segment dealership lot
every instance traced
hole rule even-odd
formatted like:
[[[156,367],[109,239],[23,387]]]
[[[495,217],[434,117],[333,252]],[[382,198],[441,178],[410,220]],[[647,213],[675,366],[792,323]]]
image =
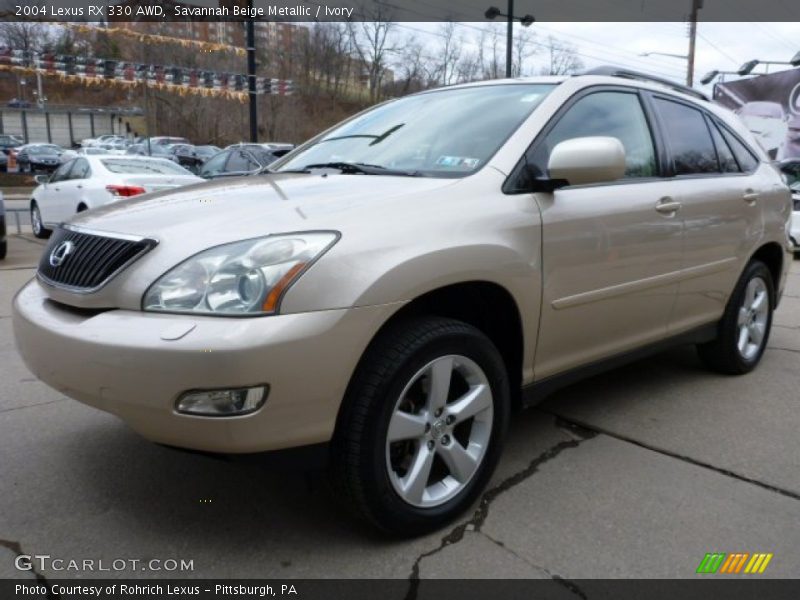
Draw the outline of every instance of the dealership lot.
[[[74,402],[42,384],[24,367],[14,347],[10,315],[12,294],[32,276],[44,242],[27,235],[9,235],[9,257],[0,264],[0,471],[3,484],[0,512],[0,577],[31,576],[14,570],[14,554],[49,555],[67,560],[102,559],[107,567],[116,559],[192,561],[194,571],[176,572],[126,570],[101,573],[118,577],[263,577],[514,578],[692,577],[706,552],[769,552],[775,555],[763,577],[796,577],[800,566],[800,393],[800,261],[795,261],[763,363],[753,374],[735,379],[709,373],[700,366],[692,348],[674,350],[573,386],[516,418],[498,472],[479,504],[455,525],[429,536],[408,541],[387,540],[358,525],[336,506],[320,472],[303,473],[272,465],[215,459],[162,448],[139,438],[117,419]],[[48,578],[93,575],[45,568],[39,574]]]

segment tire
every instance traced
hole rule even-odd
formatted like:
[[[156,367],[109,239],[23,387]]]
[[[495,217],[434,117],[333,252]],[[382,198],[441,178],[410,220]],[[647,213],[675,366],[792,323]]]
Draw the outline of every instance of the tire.
[[[698,354],[707,367],[723,374],[738,375],[750,372],[758,365],[768,341],[771,328],[775,299],[774,285],[771,273],[764,263],[754,260],[749,263],[736,285],[727,305],[719,326],[717,338],[709,343],[698,345]]]
[[[491,341],[480,330],[460,321],[431,317],[406,320],[389,327],[370,344],[348,388],[334,437],[331,464],[332,483],[344,505],[357,515],[385,532],[405,536],[417,535],[436,529],[452,520],[472,504],[484,488],[498,461],[508,424],[510,405],[509,379],[503,359]],[[439,374],[437,382],[449,381],[449,396],[427,393],[432,389],[443,389],[439,384],[432,385],[434,371]],[[457,417],[458,401],[464,408],[467,395],[475,399],[469,406],[474,413]],[[422,472],[427,464],[429,476],[414,478],[415,466]],[[390,429],[399,441],[388,442]]]
[[[46,239],[50,237],[52,231],[44,227],[38,207],[35,201],[31,203],[30,216],[33,233],[36,238],[42,239]]]
[[[0,242],[0,260],[5,259],[5,258],[7,254],[7,240],[3,240],[5,241]]]
[[[77,208],[76,213],[80,213],[85,211],[89,209],[88,208],[86,205],[82,204],[80,204]]]

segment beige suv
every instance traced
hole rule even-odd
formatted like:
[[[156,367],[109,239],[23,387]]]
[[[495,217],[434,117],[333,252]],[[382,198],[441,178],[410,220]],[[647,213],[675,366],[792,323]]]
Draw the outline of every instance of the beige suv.
[[[14,304],[14,330],[23,359],[40,379],[74,399],[115,414],[148,439],[167,445],[217,453],[248,453],[327,443],[334,482],[350,507],[383,530],[411,534],[432,529],[453,518],[478,497],[499,458],[512,412],[575,378],[676,343],[695,343],[704,362],[722,373],[743,374],[754,368],[762,356],[790,262],[790,195],[779,174],[736,117],[692,91],[625,71],[578,76],[485,82],[431,91],[384,103],[326,131],[277,162],[265,175],[221,180],[125,200],[83,213],[54,231],[35,278],[17,294]]]

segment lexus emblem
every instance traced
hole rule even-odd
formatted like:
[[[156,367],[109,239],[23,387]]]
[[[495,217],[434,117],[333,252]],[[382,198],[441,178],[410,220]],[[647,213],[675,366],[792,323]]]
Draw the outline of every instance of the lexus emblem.
[[[49,262],[52,267],[59,267],[64,261],[73,251],[75,248],[75,244],[70,241],[64,241],[57,246],[51,253],[49,257]]]

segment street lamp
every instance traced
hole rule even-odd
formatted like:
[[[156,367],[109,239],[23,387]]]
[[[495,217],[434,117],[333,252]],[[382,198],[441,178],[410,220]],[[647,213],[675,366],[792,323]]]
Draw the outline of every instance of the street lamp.
[[[638,55],[644,57],[653,55],[657,55],[666,56],[686,60],[690,59],[688,55],[676,54],[672,53],[656,52],[645,52]]]
[[[705,75],[701,80],[701,84],[706,85],[710,83],[717,77],[721,75],[723,80],[725,75],[738,75],[739,73],[735,71],[728,71],[712,70]]]
[[[800,52],[798,52],[788,61],[768,61],[756,59],[747,62],[742,65],[737,72],[740,75],[750,75],[754,68],[760,64],[767,65],[767,71],[768,69],[768,65],[789,65],[793,67],[800,67]]]
[[[513,13],[514,5],[514,0],[508,0],[508,6],[507,13],[502,13],[499,8],[492,6],[485,11],[485,17],[490,20],[493,20],[499,16],[507,17],[508,22],[507,29],[506,66],[506,77],[509,78],[512,76],[512,56],[513,34],[513,23],[516,18]],[[518,19],[523,27],[528,27],[535,22],[535,18],[531,14],[528,14]]]

